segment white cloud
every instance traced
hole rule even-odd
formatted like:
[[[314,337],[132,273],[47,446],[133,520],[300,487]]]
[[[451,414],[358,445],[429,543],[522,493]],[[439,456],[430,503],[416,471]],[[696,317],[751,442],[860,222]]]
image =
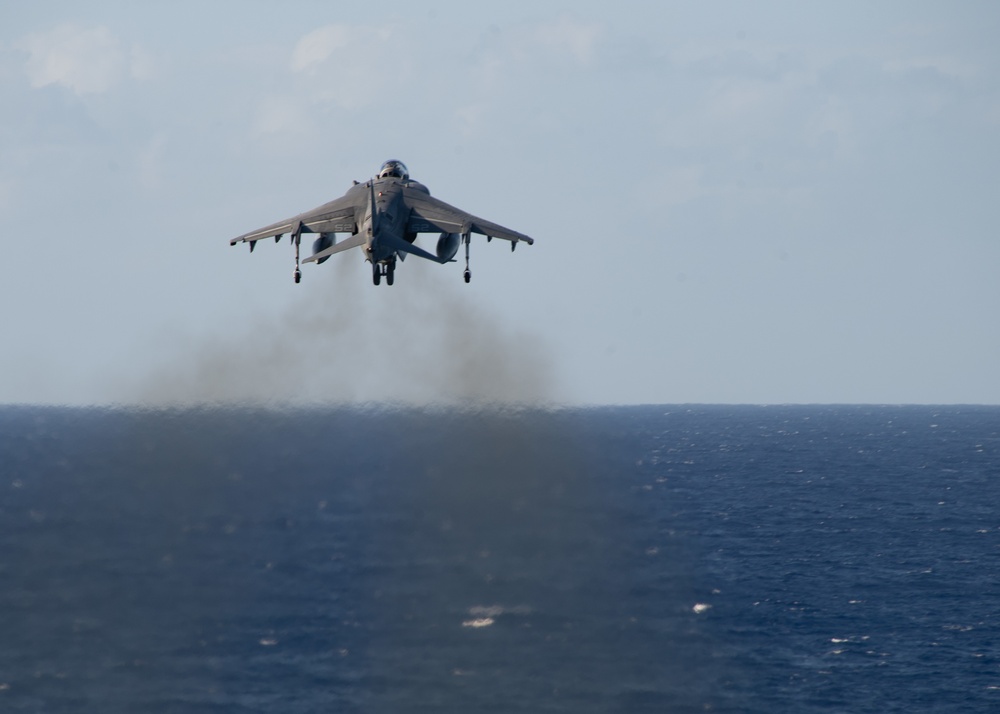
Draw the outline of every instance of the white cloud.
[[[312,127],[308,117],[296,104],[293,97],[269,97],[259,106],[253,128],[253,135],[259,137],[273,135],[280,135],[297,136],[307,134]]]
[[[530,126],[531,130],[546,133],[563,130],[568,122],[576,122],[571,109],[593,101],[593,94],[587,94],[593,83],[592,71],[600,62],[599,52],[606,33],[603,25],[579,21],[567,14],[542,21],[517,24],[490,32],[467,56],[470,61],[454,66],[452,81],[463,91],[462,102],[452,107],[452,116],[464,137],[483,136],[496,129],[499,121],[507,132],[512,128],[510,113],[516,109],[522,127]]]
[[[536,28],[533,34],[534,43],[547,49],[554,54],[571,58],[581,64],[589,64],[594,57],[597,44],[601,36],[601,30],[598,25],[580,22],[564,15],[551,22],[542,25]]]
[[[332,54],[338,50],[351,47],[352,31],[347,25],[329,25],[320,28],[304,36],[297,44],[293,52],[291,64],[292,69],[297,72],[306,71],[327,60]]]
[[[489,73],[506,73],[517,67],[521,72],[526,68],[534,74],[541,68],[556,66],[585,66],[593,64],[604,31],[600,25],[578,21],[567,15],[539,23],[515,25],[499,33],[491,51],[486,54],[481,67]]]
[[[725,82],[711,91],[705,108],[709,119],[717,121],[721,124],[742,124],[754,119],[773,120],[773,115],[781,110],[784,96],[789,89],[781,83],[739,79]]]
[[[32,86],[38,88],[54,84],[64,86],[78,95],[107,92],[128,74],[129,57],[117,39],[107,27],[99,27],[87,29],[66,23],[47,32],[32,34],[17,43],[17,47],[27,52],[29,57],[25,67]]]
[[[290,68],[308,81],[309,99],[316,105],[334,105],[349,109],[358,109],[375,101],[387,85],[402,86],[407,79],[410,63],[398,61],[401,56],[409,56],[399,45],[403,41],[393,27],[332,24],[314,30],[301,38],[292,52]],[[392,52],[383,51],[388,47]]]

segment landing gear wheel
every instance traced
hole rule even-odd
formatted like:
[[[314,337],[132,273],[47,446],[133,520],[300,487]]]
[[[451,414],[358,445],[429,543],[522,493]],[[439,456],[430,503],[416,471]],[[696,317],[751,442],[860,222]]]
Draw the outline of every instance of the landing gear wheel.
[[[294,272],[294,281],[296,284],[300,283],[301,279],[301,273],[300,269],[296,268]]]
[[[471,271],[467,268],[464,272],[464,279],[465,283],[470,283],[471,279]]]
[[[381,279],[381,273],[380,266],[376,263],[373,267],[373,282],[376,286],[380,285]]]
[[[394,283],[394,263],[389,263],[386,268],[386,281],[387,285],[392,286]]]

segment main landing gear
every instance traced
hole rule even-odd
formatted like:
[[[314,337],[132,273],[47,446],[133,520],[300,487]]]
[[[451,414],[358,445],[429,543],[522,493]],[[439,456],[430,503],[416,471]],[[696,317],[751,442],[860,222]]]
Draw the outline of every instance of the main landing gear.
[[[394,278],[395,260],[394,258],[385,263],[373,263],[373,285],[379,285],[383,274],[386,279],[386,283],[390,286],[394,284]]]

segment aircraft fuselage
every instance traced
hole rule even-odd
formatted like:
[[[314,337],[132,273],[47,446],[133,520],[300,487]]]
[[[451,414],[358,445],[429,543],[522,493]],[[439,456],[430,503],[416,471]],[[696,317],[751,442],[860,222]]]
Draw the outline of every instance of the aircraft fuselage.
[[[364,218],[363,229],[371,234],[371,240],[364,246],[364,252],[371,263],[383,263],[394,260],[398,249],[389,245],[394,242],[389,236],[412,244],[417,234],[407,234],[406,228],[409,217],[409,209],[403,201],[401,181],[393,177],[373,181],[370,189],[371,199]]]

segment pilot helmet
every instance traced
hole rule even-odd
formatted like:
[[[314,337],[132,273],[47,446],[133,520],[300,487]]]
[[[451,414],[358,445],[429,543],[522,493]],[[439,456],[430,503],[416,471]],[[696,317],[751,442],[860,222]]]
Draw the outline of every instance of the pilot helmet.
[[[397,160],[388,160],[382,164],[378,174],[378,178],[395,177],[404,180],[409,178],[408,170],[402,162]]]

